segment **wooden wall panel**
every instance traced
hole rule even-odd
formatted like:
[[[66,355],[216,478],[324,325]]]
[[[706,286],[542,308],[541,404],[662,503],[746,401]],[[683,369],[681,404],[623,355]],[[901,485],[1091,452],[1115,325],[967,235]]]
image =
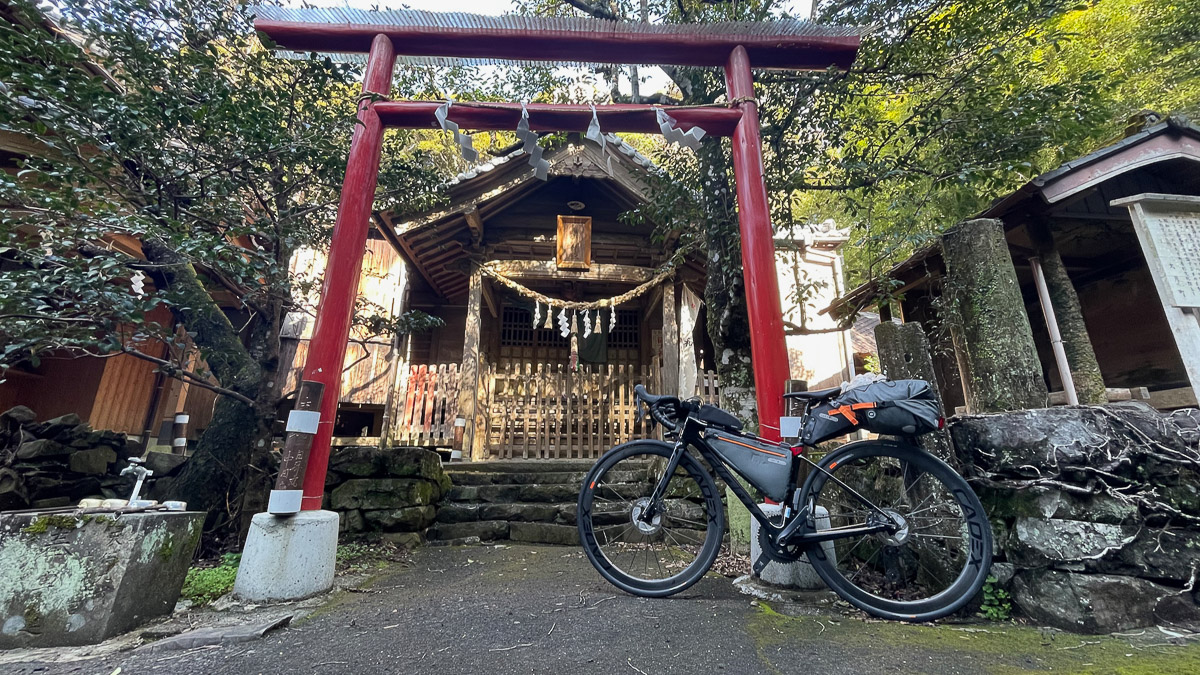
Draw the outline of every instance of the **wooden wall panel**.
[[[393,354],[390,343],[370,342],[366,343],[366,352],[359,342],[351,342],[347,349],[345,365],[349,367],[344,373],[339,401],[345,403],[385,405],[387,398],[387,393],[393,379],[390,368],[389,356],[393,363],[399,362],[400,353]],[[292,368],[289,370],[282,392],[287,393],[294,391],[298,385],[309,346],[309,340],[300,340],[297,346]]]
[[[155,364],[127,355],[121,355],[107,359],[88,421],[93,428],[105,429],[133,434],[141,434],[155,384]]]

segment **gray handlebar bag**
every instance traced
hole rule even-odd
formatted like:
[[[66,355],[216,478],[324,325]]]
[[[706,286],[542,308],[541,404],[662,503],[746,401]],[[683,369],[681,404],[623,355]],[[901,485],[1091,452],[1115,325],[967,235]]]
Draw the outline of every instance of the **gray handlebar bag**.
[[[861,428],[880,435],[916,436],[938,430],[941,419],[940,404],[927,381],[919,380],[895,380],[874,382],[848,390],[829,402],[816,407],[811,411],[802,433],[802,441],[807,445],[813,445]]]

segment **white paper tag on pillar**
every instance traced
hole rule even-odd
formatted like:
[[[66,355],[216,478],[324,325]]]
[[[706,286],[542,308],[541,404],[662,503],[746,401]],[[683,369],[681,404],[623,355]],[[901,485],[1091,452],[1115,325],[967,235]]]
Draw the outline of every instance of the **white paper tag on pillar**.
[[[301,510],[303,493],[303,490],[271,490],[267,507],[267,512],[271,514],[278,515],[295,514]]]
[[[287,432],[294,432],[310,434],[316,434],[318,429],[320,419],[320,415],[319,411],[312,411],[294,410],[289,413],[286,429]]]
[[[798,438],[801,434],[803,417],[780,417],[780,434],[782,438]]]

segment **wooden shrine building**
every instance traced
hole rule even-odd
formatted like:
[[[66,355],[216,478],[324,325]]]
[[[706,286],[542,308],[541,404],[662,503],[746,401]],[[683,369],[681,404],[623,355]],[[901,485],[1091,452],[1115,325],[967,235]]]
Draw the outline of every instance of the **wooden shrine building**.
[[[1182,120],[1153,120],[1121,140],[1042,175],[998,201],[977,217],[1001,221],[1052,404],[1061,401],[1063,388],[1030,261],[1053,249],[1060,258],[1070,284],[1078,298],[1078,309],[1054,306],[1060,318],[1069,310],[1081,317],[1105,386],[1113,397],[1126,395],[1112,390],[1129,390],[1161,410],[1195,406],[1200,385],[1200,320],[1200,255],[1200,128]],[[939,306],[946,269],[939,240],[894,267],[884,278],[849,291],[827,309],[837,316],[879,306],[886,314],[898,307],[904,321],[920,321],[933,344],[933,362],[948,411],[966,403],[950,331],[940,328]]]
[[[596,457],[610,446],[644,434],[635,417],[633,386],[639,382],[654,390],[675,391],[679,385],[679,304],[684,285],[702,295],[705,271],[702,257],[690,257],[672,269],[667,263],[676,249],[676,237],[656,233],[654,223],[628,224],[621,216],[645,201],[651,162],[616,136],[608,135],[606,151],[576,138],[547,149],[548,180],[538,180],[521,151],[490,160],[447,185],[447,204],[435,211],[404,219],[390,212],[377,213],[359,292],[382,307],[420,310],[441,319],[445,324],[397,343],[366,343],[348,352],[334,445],[377,442],[463,449],[464,458],[548,457]],[[524,291],[561,301],[595,302],[638,291],[614,308],[562,314]],[[685,329],[701,365],[711,354],[702,316]],[[715,376],[708,373],[687,394],[715,398]],[[291,380],[303,363],[307,340],[301,339]],[[573,321],[571,335],[563,336],[562,325]]]

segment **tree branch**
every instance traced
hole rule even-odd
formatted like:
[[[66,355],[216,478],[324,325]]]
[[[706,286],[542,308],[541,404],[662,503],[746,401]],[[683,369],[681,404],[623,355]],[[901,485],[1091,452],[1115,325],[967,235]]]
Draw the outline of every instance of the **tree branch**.
[[[605,19],[619,22],[622,18],[610,9],[597,3],[591,3],[584,0],[560,0],[596,18]]]
[[[186,379],[192,384],[229,397],[252,407],[255,405],[253,400],[237,392],[211,383],[203,376],[180,367],[167,360],[155,357],[128,346],[123,346],[121,352],[158,365],[160,371],[169,376],[178,379]]]

